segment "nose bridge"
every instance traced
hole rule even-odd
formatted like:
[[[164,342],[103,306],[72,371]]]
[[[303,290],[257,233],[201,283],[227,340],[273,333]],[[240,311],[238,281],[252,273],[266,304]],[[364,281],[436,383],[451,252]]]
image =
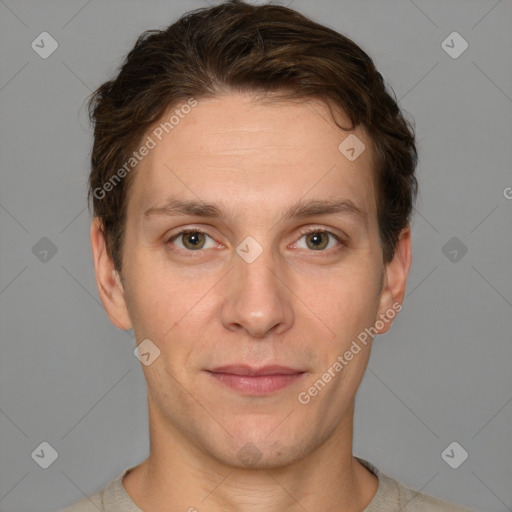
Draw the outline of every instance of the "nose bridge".
[[[266,291],[275,293],[276,281],[278,281],[276,274],[276,258],[269,244],[265,243],[260,244],[252,237],[247,237],[236,249],[237,254],[234,259],[235,271],[241,285],[251,291]]]
[[[262,244],[250,235],[238,245],[233,260],[234,267],[223,312],[223,324],[230,329],[243,327],[254,336],[263,336],[270,330],[275,328],[281,330],[290,322],[292,317],[291,306],[279,274],[278,268],[279,264],[271,248],[261,236]]]

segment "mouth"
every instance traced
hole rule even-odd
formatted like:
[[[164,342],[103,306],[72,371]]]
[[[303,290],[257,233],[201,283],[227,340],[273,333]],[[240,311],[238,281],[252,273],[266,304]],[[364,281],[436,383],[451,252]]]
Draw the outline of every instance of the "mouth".
[[[207,371],[217,382],[246,395],[267,395],[282,389],[301,379],[307,373],[306,371],[278,365],[271,365],[258,368],[245,365],[231,365],[227,366],[219,367]]]

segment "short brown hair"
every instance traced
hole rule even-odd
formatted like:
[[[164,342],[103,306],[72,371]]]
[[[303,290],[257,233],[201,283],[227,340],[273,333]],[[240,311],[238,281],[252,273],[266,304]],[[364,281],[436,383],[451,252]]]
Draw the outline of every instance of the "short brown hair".
[[[94,125],[94,143],[91,158],[92,167],[89,180],[89,198],[93,197],[94,215],[102,220],[107,249],[117,270],[121,271],[127,196],[133,173],[121,173],[127,177],[113,182],[116,173],[128,160],[148,130],[172,106],[191,99],[212,96],[226,91],[241,92],[272,93],[288,99],[317,98],[344,110],[354,127],[362,124],[370,135],[376,166],[374,173],[380,241],[384,263],[392,261],[400,231],[408,225],[417,192],[417,181],[414,175],[417,159],[414,131],[387,90],[382,77],[369,56],[350,39],[309,19],[294,10],[278,5],[251,5],[239,0],[229,0],[217,6],[197,9],[186,14],[165,30],[149,30],[143,33],[125,59],[117,76],[99,87],[89,100],[89,116]],[[110,183],[107,194],[105,184]]]

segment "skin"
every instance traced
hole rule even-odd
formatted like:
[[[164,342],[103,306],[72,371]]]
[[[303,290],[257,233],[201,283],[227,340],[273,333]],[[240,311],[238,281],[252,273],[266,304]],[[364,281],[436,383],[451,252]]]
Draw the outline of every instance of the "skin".
[[[141,365],[147,382],[150,435],[150,456],[124,477],[123,483],[130,497],[143,510],[161,511],[176,510],[265,512],[337,510],[363,511],[377,491],[378,479],[352,457],[354,399],[370,357],[371,341],[305,406],[296,397],[321,377],[362,331],[403,301],[411,259],[410,227],[402,231],[393,260],[385,266],[379,244],[371,142],[363,127],[347,133],[335,125],[325,104],[317,100],[262,102],[248,94],[232,93],[202,100],[141,162],[129,193],[121,279],[114,269],[98,219],[92,220],[91,239],[99,295],[112,322],[121,329],[133,328],[138,342],[149,338],[160,350],[160,356],[149,366]],[[237,362],[251,365],[280,364],[307,371],[300,379],[284,389],[262,396],[246,396],[217,382],[204,370]],[[367,225],[346,213],[284,220],[285,209],[299,200],[349,199],[368,212]],[[162,205],[171,194],[180,198],[216,203],[227,212],[225,219],[188,216],[143,215],[148,208]],[[349,161],[337,147],[352,132],[367,146],[355,161]],[[235,250],[250,235],[264,251],[249,264]],[[207,234],[198,241],[185,236],[173,238],[180,228],[196,228]],[[308,227],[330,231],[347,244],[343,246],[331,235],[301,235],[300,229]],[[249,442],[258,454],[250,466],[239,457]],[[343,126],[351,126],[346,115],[337,113]],[[389,319],[378,332],[385,333],[393,322]]]

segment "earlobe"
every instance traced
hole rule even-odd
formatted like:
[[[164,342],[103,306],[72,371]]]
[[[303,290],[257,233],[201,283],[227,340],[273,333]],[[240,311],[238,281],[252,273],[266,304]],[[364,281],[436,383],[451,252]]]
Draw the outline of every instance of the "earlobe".
[[[97,217],[92,220],[90,233],[92,254],[94,263],[96,281],[100,298],[110,320],[115,326],[124,330],[128,330],[132,327],[125,301],[124,290],[120,277],[107,250],[101,219]]]
[[[405,296],[406,284],[412,260],[411,234],[410,227],[408,226],[401,231],[397,244],[393,260],[386,265],[383,288],[381,294],[377,319],[383,321],[376,325],[384,325],[382,329],[378,329],[379,335],[388,331],[392,324],[392,320],[395,316],[397,311],[401,310],[403,301]]]

